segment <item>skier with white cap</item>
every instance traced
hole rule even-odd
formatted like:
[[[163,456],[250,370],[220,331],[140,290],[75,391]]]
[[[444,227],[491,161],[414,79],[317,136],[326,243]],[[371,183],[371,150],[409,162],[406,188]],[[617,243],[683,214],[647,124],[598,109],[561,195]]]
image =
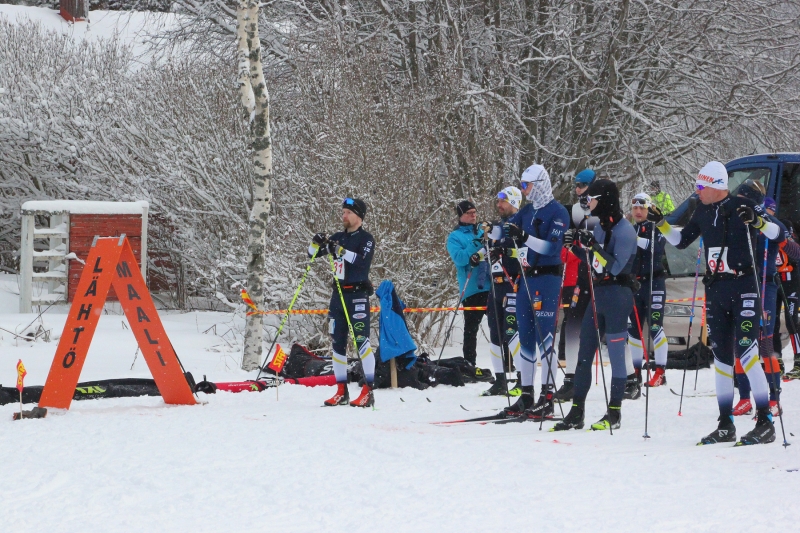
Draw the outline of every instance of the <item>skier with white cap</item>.
[[[668,224],[658,208],[650,206],[648,217],[672,245],[683,250],[702,235],[707,268],[703,281],[706,287],[706,316],[714,359],[719,416],[717,429],[700,440],[699,445],[736,441],[736,428],[733,421],[734,357],[739,360],[750,381],[757,410],[757,420],[755,428],[742,437],[737,445],[772,443],[776,437],[770,412],[768,383],[759,358],[758,329],[759,288],[756,282],[753,251],[748,248],[760,231],[768,239],[778,238],[780,231],[778,226],[757,214],[756,204],[750,199],[731,196],[728,191],[728,175],[725,167],[721,162],[711,161],[699,171],[696,182],[700,203],[685,227],[679,231]]]
[[[557,363],[553,347],[562,266],[561,253],[564,235],[569,226],[569,215],[566,209],[554,199],[549,174],[542,165],[534,164],[524,171],[521,178],[520,189],[529,202],[501,228],[493,227],[490,237],[498,239],[503,235],[513,240],[523,268],[517,295],[516,309],[521,348],[518,360],[522,384],[522,393],[516,403],[505,410],[512,415],[520,415],[526,412],[533,419],[550,418],[553,414],[553,395],[555,391],[554,381]],[[538,402],[534,406],[533,389],[537,359],[537,349],[542,359],[542,391]]]
[[[503,236],[497,240],[489,239],[488,243],[491,266],[491,281],[494,289],[489,291],[489,298],[487,304],[487,316],[490,332],[490,352],[495,381],[491,388],[483,392],[482,396],[504,395],[509,394],[506,375],[507,363],[512,358],[517,366],[520,349],[519,334],[517,330],[516,311],[517,286],[520,269],[513,241]],[[501,226],[520,210],[522,195],[518,188],[510,186],[497,193],[496,208],[502,219],[494,224]],[[513,391],[520,391],[519,382]]]
[[[640,330],[643,335],[649,328],[655,353],[656,370],[646,386],[657,387],[666,384],[665,372],[668,354],[668,343],[663,327],[663,307],[666,300],[666,276],[662,263],[666,241],[660,231],[653,234],[654,225],[647,220],[648,209],[652,203],[650,196],[645,193],[638,193],[632,200],[631,212],[637,237],[637,252],[632,273],[642,286],[634,295],[635,312],[629,317],[628,344],[632,355],[637,383],[641,386],[641,374],[643,355],[646,343],[641,337]],[[654,252],[650,250],[652,244]],[[652,285],[650,277],[652,271]]]

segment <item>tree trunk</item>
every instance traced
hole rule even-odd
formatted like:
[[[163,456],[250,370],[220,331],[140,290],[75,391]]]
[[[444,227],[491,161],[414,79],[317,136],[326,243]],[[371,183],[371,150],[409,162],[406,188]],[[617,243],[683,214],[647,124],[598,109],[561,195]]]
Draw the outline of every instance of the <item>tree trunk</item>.
[[[237,16],[237,30],[240,92],[242,103],[251,121],[251,147],[253,151],[253,203],[248,221],[247,272],[247,289],[255,305],[260,308],[264,302],[263,280],[265,261],[266,228],[271,200],[270,182],[272,174],[272,157],[269,121],[269,97],[263,73],[258,25],[259,6],[257,0],[240,0]],[[262,343],[262,315],[247,316],[242,364],[242,369],[248,371],[256,369],[262,361],[263,350]]]

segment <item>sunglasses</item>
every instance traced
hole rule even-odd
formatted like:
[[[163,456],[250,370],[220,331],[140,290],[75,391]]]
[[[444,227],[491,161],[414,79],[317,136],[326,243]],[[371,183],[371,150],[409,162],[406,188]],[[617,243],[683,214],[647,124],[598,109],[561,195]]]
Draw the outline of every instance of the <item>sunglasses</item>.
[[[503,192],[499,192],[497,195],[497,198],[501,200],[509,200],[509,198],[507,194]]]
[[[588,186],[588,184],[583,182],[574,182],[575,189],[576,188],[587,188]]]
[[[602,195],[586,195],[586,197],[588,201],[595,200],[599,200],[599,197],[600,199]]]
[[[350,206],[355,205],[355,203],[354,199],[350,198],[346,198],[343,200],[343,204],[345,205],[349,205]]]
[[[703,190],[707,187],[706,186],[698,184],[696,185],[696,189],[698,192]]]
[[[632,201],[632,205],[634,206],[647,207],[647,201],[643,199],[633,199]]]

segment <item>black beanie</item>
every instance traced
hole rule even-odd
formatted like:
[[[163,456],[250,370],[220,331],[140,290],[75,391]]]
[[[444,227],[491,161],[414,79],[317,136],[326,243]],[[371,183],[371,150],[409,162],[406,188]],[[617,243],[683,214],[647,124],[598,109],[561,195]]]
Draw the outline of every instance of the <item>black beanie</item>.
[[[348,198],[343,201],[342,208],[350,210],[363,220],[365,218],[367,207],[364,201],[360,199]]]
[[[599,179],[590,184],[585,194],[589,197],[594,197],[598,202],[594,210],[590,211],[592,215],[600,219],[601,226],[606,232],[623,217],[623,213],[620,207],[619,198],[619,192],[615,183],[607,179]]]
[[[457,215],[460,217],[468,211],[472,209],[477,209],[474,203],[468,200],[463,200],[457,204],[456,209]]]

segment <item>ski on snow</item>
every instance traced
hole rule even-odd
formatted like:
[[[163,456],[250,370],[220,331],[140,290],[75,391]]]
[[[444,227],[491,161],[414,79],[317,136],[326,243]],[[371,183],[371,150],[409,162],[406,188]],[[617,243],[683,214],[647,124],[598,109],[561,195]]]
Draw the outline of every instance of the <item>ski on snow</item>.
[[[434,425],[452,425],[472,423],[483,424],[491,423],[500,424],[529,421],[536,422],[540,422],[540,419],[534,419],[524,415],[515,416],[511,416],[503,412],[492,415],[468,419],[464,419],[438,422],[430,422]],[[563,418],[545,418],[545,421],[559,421]]]
[[[716,391],[697,391],[691,393],[685,392],[683,396],[686,397],[716,397]],[[681,394],[670,388],[670,392],[679,397]]]

